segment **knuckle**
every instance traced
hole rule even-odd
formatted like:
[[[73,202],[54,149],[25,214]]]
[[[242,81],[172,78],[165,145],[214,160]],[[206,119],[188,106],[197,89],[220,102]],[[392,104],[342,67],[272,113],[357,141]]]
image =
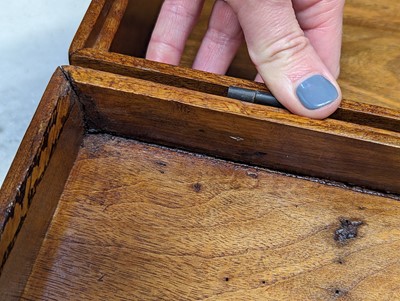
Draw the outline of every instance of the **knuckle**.
[[[304,53],[305,49],[309,47],[310,43],[308,39],[304,35],[302,32],[291,32],[273,41],[267,42],[263,50],[259,52],[260,54],[254,60],[257,65],[268,64],[273,62],[285,60],[285,61],[289,62],[297,58]]]
[[[230,41],[241,40],[242,36],[240,33],[233,33],[213,28],[210,28],[208,34],[207,32],[206,38],[210,40],[213,44],[221,45],[225,45],[229,43]]]
[[[191,19],[196,17],[196,14],[191,7],[188,7],[186,1],[178,0],[168,0],[170,1],[165,1],[162,10],[172,16],[174,16],[185,19]]]

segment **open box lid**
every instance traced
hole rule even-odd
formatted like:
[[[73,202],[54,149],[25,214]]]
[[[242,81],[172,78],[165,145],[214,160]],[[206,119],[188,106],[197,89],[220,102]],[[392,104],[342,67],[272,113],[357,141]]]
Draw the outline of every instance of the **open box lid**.
[[[190,69],[200,43],[207,27],[208,19],[214,1],[205,1],[203,12],[198,23],[188,41],[180,63],[181,69],[162,64],[153,64],[143,59],[158,13],[163,1],[159,0],[140,1],[128,0],[93,0],[91,5],[71,45],[69,53],[71,64],[150,80],[170,85],[176,85],[196,90],[201,88],[205,92],[226,96],[226,87],[235,86],[263,91],[268,91],[264,85],[251,82],[257,72],[249,58],[245,44],[241,47],[226,76],[216,76]],[[397,68],[400,39],[400,27],[398,15],[399,7],[395,1],[385,0],[378,3],[374,1],[348,0],[345,5],[344,16],[344,29],[340,78],[339,82],[344,98],[342,107],[352,104],[364,103],[394,109],[400,111],[400,91],[398,87],[399,78]],[[211,83],[205,87],[199,81]]]

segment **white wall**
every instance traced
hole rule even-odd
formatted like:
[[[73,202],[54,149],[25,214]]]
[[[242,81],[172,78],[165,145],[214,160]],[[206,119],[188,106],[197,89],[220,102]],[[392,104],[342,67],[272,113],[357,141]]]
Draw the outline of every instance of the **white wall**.
[[[12,1],[0,0],[0,185],[2,184],[20,143],[49,80],[57,66],[68,64],[68,48],[91,0],[18,0]]]

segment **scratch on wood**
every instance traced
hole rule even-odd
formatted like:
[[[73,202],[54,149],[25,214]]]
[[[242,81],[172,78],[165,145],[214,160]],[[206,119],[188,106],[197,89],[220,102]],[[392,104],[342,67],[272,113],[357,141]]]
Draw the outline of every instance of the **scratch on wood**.
[[[244,138],[236,136],[230,136],[228,137],[234,140],[239,142],[244,140]]]

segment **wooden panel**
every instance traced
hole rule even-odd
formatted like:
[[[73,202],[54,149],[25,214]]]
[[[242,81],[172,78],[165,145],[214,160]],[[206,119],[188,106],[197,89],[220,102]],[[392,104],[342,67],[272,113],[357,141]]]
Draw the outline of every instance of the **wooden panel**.
[[[0,248],[2,261],[0,283],[0,300],[13,300],[18,298],[30,273],[34,261],[38,252],[69,173],[76,156],[82,137],[83,129],[81,112],[75,96],[61,71],[59,68],[53,76],[42,99],[24,138],[1,190],[0,199],[1,212],[0,216],[2,228],[1,227]]]
[[[400,203],[397,201],[320,184],[263,170],[139,143],[106,135],[88,135],[84,141],[23,296],[24,300],[259,300],[394,300],[400,299],[400,271],[399,244]]]
[[[341,73],[339,83],[342,89],[344,97],[362,102],[400,109],[400,28],[400,2],[391,0],[378,1],[366,0],[350,0],[346,1],[344,21],[343,52],[341,63]]]
[[[306,175],[326,178],[396,193],[400,193],[400,133],[392,131],[353,124],[337,120],[329,119],[322,121],[299,117],[278,109],[245,103],[238,101],[193,91],[188,95],[188,90],[176,88],[112,74],[69,66],[64,68],[71,78],[85,107],[89,125],[97,130],[187,149],[233,160]]]

